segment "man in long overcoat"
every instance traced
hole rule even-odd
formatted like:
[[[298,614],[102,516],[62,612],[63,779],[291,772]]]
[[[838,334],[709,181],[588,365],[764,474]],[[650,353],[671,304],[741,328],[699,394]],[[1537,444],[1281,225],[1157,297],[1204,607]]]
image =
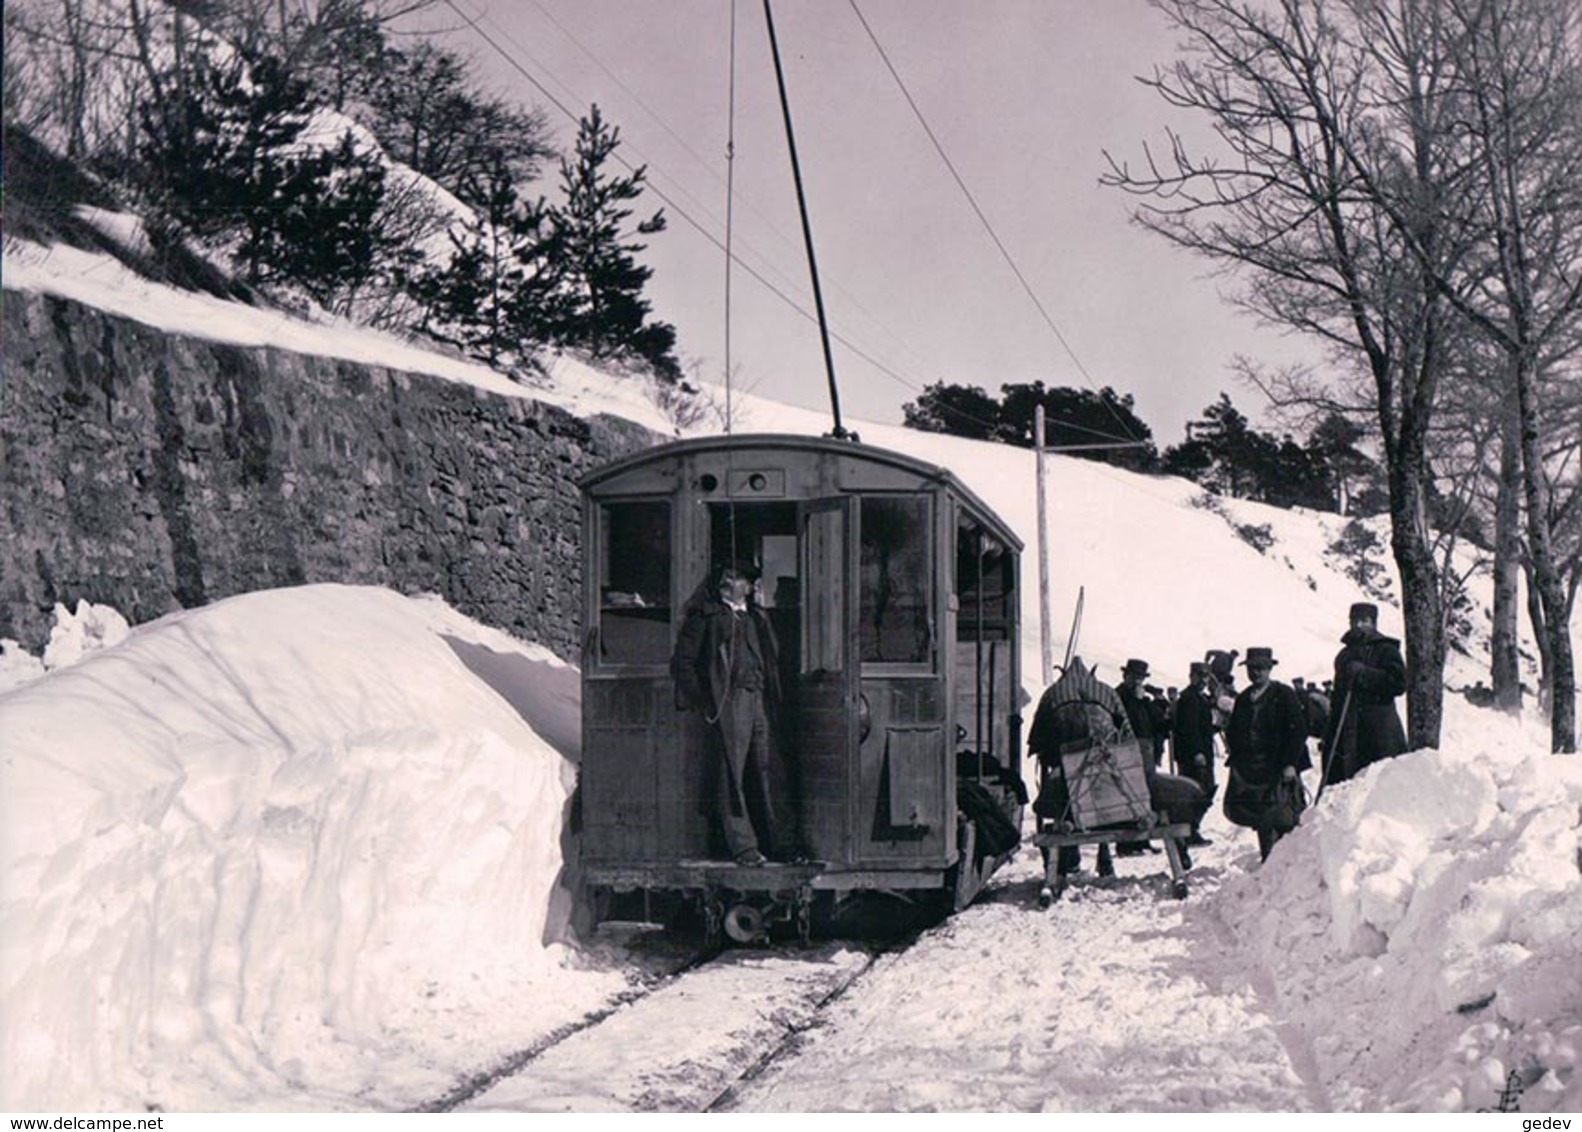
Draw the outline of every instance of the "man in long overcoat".
[[[751,601],[752,577],[747,568],[729,565],[720,570],[713,592],[688,610],[671,662],[679,709],[700,709],[716,743],[718,817],[729,854],[740,864],[765,865],[766,851],[785,861],[796,853],[795,818],[789,813],[786,769],[780,765],[773,722],[781,701],[777,648],[773,630],[764,611]]]
[[[1336,714],[1330,723],[1324,746],[1325,786],[1347,781],[1372,763],[1400,754],[1408,748],[1405,733],[1393,700],[1406,691],[1406,673],[1399,642],[1377,631],[1377,605],[1355,602],[1350,609],[1350,628],[1342,638],[1343,647],[1335,658],[1333,703]]]
[[[1213,696],[1210,686],[1210,671],[1206,663],[1193,661],[1190,665],[1190,684],[1176,699],[1172,728],[1174,761],[1177,773],[1195,781],[1211,802],[1217,791],[1215,764],[1216,758],[1214,739]],[[1195,825],[1189,845],[1209,844]]]
[[[1293,780],[1312,765],[1306,747],[1307,733],[1305,708],[1291,686],[1272,680],[1272,671],[1277,662],[1270,647],[1249,647],[1244,663],[1251,684],[1237,696],[1226,731],[1230,777],[1226,795],[1234,795],[1240,787],[1269,788],[1283,780]],[[1265,860],[1283,832],[1263,825],[1255,826],[1261,857]]]
[[[1158,767],[1156,735],[1156,717],[1145,691],[1144,681],[1151,674],[1147,662],[1133,657],[1122,668],[1122,682],[1115,687],[1116,696],[1123,706],[1133,733],[1139,741],[1150,771],[1150,784],[1154,781],[1154,772]],[[1124,856],[1135,856],[1149,851],[1150,843],[1145,839],[1117,843],[1115,853]]]

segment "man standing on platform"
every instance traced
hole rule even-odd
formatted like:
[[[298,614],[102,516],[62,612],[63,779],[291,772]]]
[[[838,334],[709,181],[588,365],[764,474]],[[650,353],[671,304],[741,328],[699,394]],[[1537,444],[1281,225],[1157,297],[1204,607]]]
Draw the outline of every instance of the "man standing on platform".
[[[671,663],[679,708],[698,708],[712,729],[716,747],[718,816],[728,852],[738,864],[754,866],[768,863],[767,852],[784,861],[796,855],[795,821],[787,814],[787,775],[779,764],[773,722],[780,703],[778,656],[773,630],[763,610],[749,600],[754,581],[750,569],[729,564],[720,570],[713,593],[688,611]]]

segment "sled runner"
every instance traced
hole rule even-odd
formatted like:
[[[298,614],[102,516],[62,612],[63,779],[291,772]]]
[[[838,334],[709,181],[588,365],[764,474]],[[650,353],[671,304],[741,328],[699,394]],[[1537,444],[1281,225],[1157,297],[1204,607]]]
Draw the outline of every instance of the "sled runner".
[[[1107,846],[1126,841],[1163,839],[1171,874],[1171,894],[1180,900],[1188,895],[1185,867],[1176,840],[1188,837],[1192,827],[1186,823],[1169,823],[1161,811],[1152,815],[1148,821],[1120,828],[1087,831],[1066,823],[1044,822],[1033,842],[1040,847],[1050,851],[1045,867],[1045,880],[1039,895],[1040,907],[1048,907],[1063,894],[1069,880],[1068,876],[1057,874],[1058,850],[1063,847],[1090,845]]]

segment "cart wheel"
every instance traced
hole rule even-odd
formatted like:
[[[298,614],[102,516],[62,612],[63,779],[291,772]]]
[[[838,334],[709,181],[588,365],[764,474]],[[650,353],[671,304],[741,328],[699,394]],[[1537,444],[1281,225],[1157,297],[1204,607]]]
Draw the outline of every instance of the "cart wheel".
[[[1182,879],[1177,879],[1172,882],[1172,895],[1177,899],[1185,899],[1188,894],[1188,885],[1186,880]]]
[[[1052,905],[1055,899],[1055,895],[1052,889],[1046,885],[1041,888],[1038,895],[1038,904],[1041,909],[1047,909]]]

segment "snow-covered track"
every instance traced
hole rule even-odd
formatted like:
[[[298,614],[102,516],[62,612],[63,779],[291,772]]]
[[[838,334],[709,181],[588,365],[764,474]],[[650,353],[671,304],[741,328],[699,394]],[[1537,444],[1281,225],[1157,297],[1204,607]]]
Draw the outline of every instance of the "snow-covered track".
[[[556,1028],[526,1047],[467,1077],[440,1097],[414,1107],[415,1112],[447,1112],[456,1110],[510,1077],[521,1072],[534,1061],[551,1050],[660,989],[714,958],[718,951],[711,949],[688,953],[683,952],[661,958],[658,967],[626,991],[614,997],[607,1006],[590,1012],[573,1022]]]
[[[774,1059],[785,1044],[813,1024],[821,1010],[872,965],[877,951],[846,943],[832,943],[805,950],[728,950],[512,1059],[480,1087],[457,1090],[452,1101],[432,1107],[468,1111],[705,1111],[729,1096],[735,1084]]]

